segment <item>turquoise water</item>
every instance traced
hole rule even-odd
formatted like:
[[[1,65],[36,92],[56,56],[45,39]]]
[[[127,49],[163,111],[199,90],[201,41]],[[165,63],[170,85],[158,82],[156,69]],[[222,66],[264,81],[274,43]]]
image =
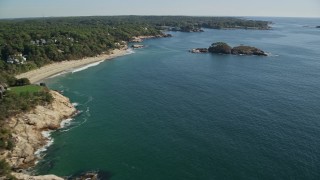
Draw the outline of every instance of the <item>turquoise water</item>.
[[[90,170],[99,170],[104,173],[103,179],[121,180],[126,179],[148,180],[153,179],[165,180],[212,179],[320,179],[320,36],[320,30],[310,26],[320,25],[318,19],[267,18],[275,23],[272,31],[230,30],[207,30],[203,33],[172,33],[175,37],[145,41],[146,48],[137,50],[132,54],[104,62],[97,66],[78,72],[65,74],[46,81],[51,88],[62,90],[72,101],[79,104],[77,108],[82,111],[68,126],[54,133],[54,144],[49,148],[44,158],[35,169],[40,174],[53,173],[63,177]],[[198,47],[207,47],[215,41],[226,41],[232,46],[242,44],[255,46],[271,53],[270,57],[256,57],[203,54],[190,54],[187,50]]]

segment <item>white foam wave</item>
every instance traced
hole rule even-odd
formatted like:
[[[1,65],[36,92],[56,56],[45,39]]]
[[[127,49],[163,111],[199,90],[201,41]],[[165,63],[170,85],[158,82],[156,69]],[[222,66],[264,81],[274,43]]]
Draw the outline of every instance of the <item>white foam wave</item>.
[[[39,158],[40,158],[42,153],[46,151],[48,147],[52,145],[54,141],[51,137],[51,133],[54,131],[51,130],[47,130],[49,131],[42,131],[42,133],[43,137],[47,139],[46,144],[42,147],[37,150],[34,154]]]
[[[79,106],[79,103],[75,102],[71,104],[75,107]]]
[[[54,78],[58,76],[60,76],[67,73],[68,72],[65,71],[61,72],[57,74],[51,76],[48,78]]]
[[[72,120],[74,119],[70,118],[68,119],[64,119],[66,120],[61,121],[60,126],[62,128],[64,128],[70,125]]]
[[[99,65],[102,61],[103,62],[103,61],[104,60],[100,61],[87,65],[73,70],[70,72],[74,73],[77,72],[82,71],[91,67]]]
[[[82,113],[84,111],[80,110],[77,110],[74,116],[76,116]]]
[[[280,55],[274,54],[270,53],[272,52],[267,52],[266,54],[271,57],[278,57]]]
[[[72,125],[75,125],[67,129],[62,130],[59,132],[67,132],[76,128],[87,122],[87,118],[82,118],[85,119],[81,122],[80,122]]]
[[[132,54],[136,52],[131,48],[128,48],[126,51],[127,53],[125,54]]]

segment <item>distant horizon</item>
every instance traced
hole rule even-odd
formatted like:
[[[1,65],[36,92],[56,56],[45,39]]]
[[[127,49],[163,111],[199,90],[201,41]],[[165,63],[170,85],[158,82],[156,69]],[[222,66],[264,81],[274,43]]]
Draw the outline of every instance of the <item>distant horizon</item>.
[[[21,17],[17,17],[9,18],[11,17],[5,18],[1,18],[0,16],[0,20],[13,19],[29,19],[48,18],[60,18],[77,17],[110,17],[115,16],[113,17],[120,16],[181,16],[200,17],[225,17],[244,18],[303,18],[320,19],[320,17],[304,16],[281,16],[231,16],[213,15],[127,15],[123,14],[125,15],[84,15],[66,16],[39,16]]]
[[[115,1],[107,2],[103,0],[67,0],[69,1],[57,0],[53,1],[47,0],[30,0],[26,1],[16,0],[0,0],[0,19],[32,18],[43,17],[67,17],[90,16],[118,16],[122,15],[165,16],[176,16],[181,15],[186,16],[237,17],[287,17],[320,18],[320,0],[280,0],[257,1],[251,0],[242,0],[240,4],[238,0],[219,1],[217,0],[198,0],[197,2],[190,0],[178,1],[162,0],[161,2],[153,0],[136,0],[133,2],[129,0]]]

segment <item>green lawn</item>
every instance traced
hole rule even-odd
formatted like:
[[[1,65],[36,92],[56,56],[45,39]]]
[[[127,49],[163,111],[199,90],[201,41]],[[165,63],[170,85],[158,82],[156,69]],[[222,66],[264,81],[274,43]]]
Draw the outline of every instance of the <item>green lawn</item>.
[[[28,92],[30,93],[39,92],[43,90],[43,87],[42,86],[34,85],[25,85],[27,86],[22,86],[10,87],[11,91],[15,93],[20,94],[22,92]]]

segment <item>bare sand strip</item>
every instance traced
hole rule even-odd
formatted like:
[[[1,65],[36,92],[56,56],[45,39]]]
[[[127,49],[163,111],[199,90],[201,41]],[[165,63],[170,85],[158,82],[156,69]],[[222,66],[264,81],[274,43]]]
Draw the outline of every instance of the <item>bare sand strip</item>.
[[[105,60],[108,60],[117,57],[122,56],[127,54],[127,50],[123,49],[115,49],[117,50],[113,50],[111,54],[107,55],[107,54],[100,55],[96,57],[92,57],[86,58],[79,60],[72,60],[59,62],[47,65],[42,67],[38,69],[32,70],[28,72],[17,75],[16,78],[28,78],[32,84],[40,81],[44,79],[60,73],[68,70],[78,68],[86,65]]]

